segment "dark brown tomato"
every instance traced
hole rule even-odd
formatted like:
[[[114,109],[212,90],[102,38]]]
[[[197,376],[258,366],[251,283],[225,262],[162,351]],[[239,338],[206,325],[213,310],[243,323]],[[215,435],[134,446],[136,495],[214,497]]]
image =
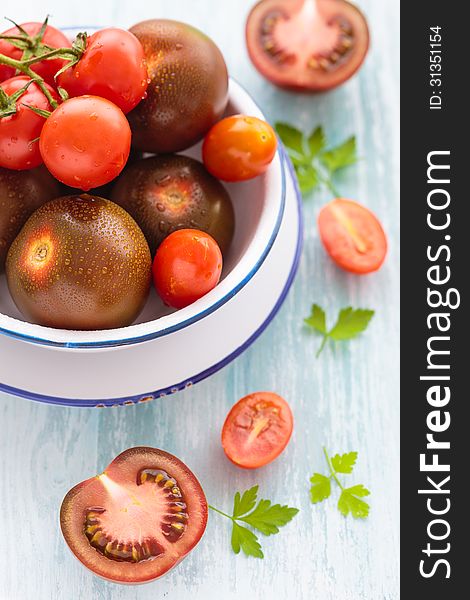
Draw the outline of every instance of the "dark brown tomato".
[[[14,302],[25,317],[33,322],[50,327],[87,330],[116,328],[130,325],[140,312],[148,296],[151,274],[151,256],[143,233],[129,214],[113,202],[99,197],[83,194],[58,198],[47,203],[32,214],[10,247],[6,263],[7,282]]]
[[[60,195],[60,184],[49,173],[43,165],[34,169],[23,171],[16,171],[0,168],[0,273],[4,270],[7,253],[11,244],[30,215],[38,208],[46,202]]]
[[[228,192],[218,180],[208,173],[201,162],[179,154],[147,158],[130,165],[118,179],[110,198],[130,213],[142,229],[146,237],[153,255],[160,244],[171,232],[182,229],[198,229],[211,235],[217,242],[224,254],[227,250],[234,233],[234,211]]]
[[[160,577],[177,564],[197,545],[207,527],[208,505],[203,491],[197,479],[187,466],[174,456],[161,450],[145,447],[137,447],[126,450],[113,460],[103,473],[80,483],[70,490],[63,500],[60,512],[60,526],[65,539],[72,552],[84,565],[96,574],[108,580],[127,584],[148,582]]]
[[[369,45],[369,34],[367,22],[360,9],[345,0],[261,0],[252,10],[247,20],[246,31],[247,48],[252,62],[261,74],[276,85],[296,90],[308,92],[324,91],[336,87],[351,77],[361,65],[367,53]]]
[[[228,98],[228,75],[224,59],[219,49],[210,38],[200,31],[186,24],[170,20],[156,19],[142,22],[129,29],[140,41],[144,49],[150,81],[147,91],[147,96],[128,116],[133,134],[132,143],[134,147],[143,151],[162,153],[178,152],[191,146],[203,138],[212,125],[222,117]]]

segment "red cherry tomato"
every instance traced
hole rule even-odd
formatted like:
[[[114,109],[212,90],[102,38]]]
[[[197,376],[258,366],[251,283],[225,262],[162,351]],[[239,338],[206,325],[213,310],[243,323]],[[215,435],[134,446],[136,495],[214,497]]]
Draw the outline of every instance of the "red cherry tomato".
[[[222,255],[218,244],[209,234],[193,229],[181,229],[170,234],[160,245],[155,256],[153,267],[153,277],[157,291],[166,304],[175,308],[182,308],[191,304],[209,292],[216,286],[220,279],[222,268]]]
[[[338,198],[323,207],[318,218],[318,225],[322,242],[326,250],[333,260],[342,268],[347,271],[358,274],[365,274],[379,269],[385,258],[387,250],[387,239],[381,224],[372,212],[358,203],[347,199]]]
[[[106,184],[118,175],[126,163],[130,151],[131,131],[127,120],[122,111],[114,104],[106,99],[94,96],[80,96],[66,101],[57,108],[47,120],[42,130],[39,144],[42,157],[47,168],[58,180],[67,185],[87,191],[92,188]]]
[[[116,104],[125,114],[133,109],[146,94],[148,83],[148,77],[143,47],[140,42],[131,32],[116,28],[108,28],[99,31],[90,36],[87,40],[86,50],[77,64],[63,72],[58,78],[58,82],[72,97],[88,94],[104,97]]]
[[[263,76],[276,85],[287,88],[308,92],[323,91],[336,87],[351,77],[361,65],[367,53],[369,42],[369,34],[367,22],[359,8],[345,0],[261,0],[253,8],[248,17],[246,27],[246,38],[249,55],[254,65]]]
[[[227,416],[222,429],[222,445],[226,455],[233,463],[241,467],[251,469],[263,466],[274,460],[284,449],[288,443],[293,429],[293,417],[290,407],[284,399],[275,393],[267,392],[256,392],[244,397],[234,405]]]
[[[234,115],[221,120],[210,129],[203,143],[203,161],[208,171],[216,177],[225,181],[240,181],[250,179],[264,173],[275,156],[277,145],[277,139],[274,131],[268,123],[257,118],[243,115]]]
[[[31,83],[25,92],[16,100],[16,114],[0,118],[0,167],[17,170],[25,170],[33,168],[41,164],[42,160],[37,139],[46,121],[45,117],[38,115],[26,106],[32,106],[44,110],[51,111],[52,109],[47,99],[36,83]],[[26,76],[17,76],[3,82],[0,86],[7,95],[11,96],[26,85],[31,79]],[[54,99],[58,100],[58,96],[51,87],[47,86]]]
[[[49,25],[46,28],[42,40],[37,37],[42,27],[42,23],[30,22],[20,25],[28,34],[34,38],[36,43],[43,43],[52,48],[71,47],[71,42],[61,31]],[[54,75],[62,68],[66,61],[62,59],[51,59],[36,63],[31,66],[32,70],[39,74],[49,85],[54,85]],[[6,40],[0,38],[0,53],[17,60],[21,59],[23,54],[23,50],[14,46]],[[0,82],[14,76],[15,70],[11,67],[0,64]],[[20,36],[21,32],[16,26],[2,33],[4,36]],[[34,44],[31,51],[34,55]]]

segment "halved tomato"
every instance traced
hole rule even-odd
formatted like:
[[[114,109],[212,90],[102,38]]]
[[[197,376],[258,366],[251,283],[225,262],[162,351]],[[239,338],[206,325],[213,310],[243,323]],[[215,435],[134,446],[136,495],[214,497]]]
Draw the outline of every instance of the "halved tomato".
[[[283,451],[290,439],[293,428],[293,417],[290,407],[283,398],[273,392],[257,392],[245,396],[234,405],[225,420],[222,431],[222,445],[226,455],[233,463],[241,467],[251,469],[263,466],[271,462]]]
[[[367,22],[360,9],[345,0],[261,0],[252,10],[247,20],[246,33],[248,52],[253,63],[263,76],[278,86],[304,91],[323,91],[336,87],[351,77],[361,65],[366,55],[369,44],[369,34]]]
[[[387,241],[385,233],[378,219],[369,209],[354,201],[342,198],[338,198],[325,205],[320,212],[318,219],[318,225],[321,239],[325,249],[338,266],[347,271],[358,274],[365,274],[378,270],[384,261],[387,251]]]
[[[161,450],[147,447],[136,447],[125,451],[115,458],[102,474],[91,478],[77,485],[68,492],[63,501],[60,513],[60,521],[62,532],[68,545],[77,558],[94,573],[106,579],[121,583],[143,583],[159,578],[186,556],[197,545],[205,530],[208,513],[208,507],[204,493],[197,479],[187,466],[174,456]]]

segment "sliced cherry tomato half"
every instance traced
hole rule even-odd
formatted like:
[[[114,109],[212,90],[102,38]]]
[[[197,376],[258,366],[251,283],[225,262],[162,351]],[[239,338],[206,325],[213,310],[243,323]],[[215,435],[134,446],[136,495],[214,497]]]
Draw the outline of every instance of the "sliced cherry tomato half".
[[[257,392],[245,396],[232,407],[224,423],[222,431],[222,445],[226,455],[235,464],[244,468],[251,469],[263,466],[273,461],[284,450],[290,439],[293,428],[293,417],[290,407],[283,398],[273,392]]]
[[[61,31],[49,25],[46,26],[43,36],[40,38],[39,34],[44,24],[36,22],[28,22],[19,26],[34,39],[32,39],[31,53],[35,55],[35,47],[41,43],[52,48],[67,48],[71,47],[71,42]],[[66,61],[63,59],[51,59],[38,62],[31,66],[32,70],[41,76],[51,86],[55,86],[54,76],[64,65]],[[24,50],[16,47],[5,39],[0,39],[0,53],[16,60],[20,60],[23,56]],[[15,69],[6,65],[0,64],[0,81],[13,77],[15,73]],[[21,32],[16,26],[2,33],[3,36],[22,36]]]
[[[66,542],[75,556],[88,568],[96,574],[111,581],[131,584],[151,581],[163,575],[181,561],[198,543],[207,527],[208,505],[203,491],[197,479],[187,466],[176,457],[164,451],[147,447],[136,447],[125,451],[115,458],[100,476],[94,476],[71,489],[64,498],[60,512],[60,526]]]
[[[216,177],[225,181],[235,182],[250,179],[264,173],[275,156],[277,145],[276,134],[270,125],[264,121],[255,117],[240,115],[234,115],[221,120],[212,127],[205,138],[202,151],[204,164],[209,172]]]
[[[346,199],[339,198],[332,201],[321,209],[318,219],[318,224],[321,240],[327,252],[337,265],[347,271],[358,274],[366,274],[378,270],[384,261],[387,251],[387,241],[385,233],[378,219],[369,209],[354,201]]]
[[[16,170],[27,170],[38,166],[43,162],[39,148],[38,139],[45,123],[46,119],[29,108],[32,107],[48,111],[53,110],[47,99],[36,83],[30,83],[27,89],[15,102],[16,112],[8,116],[0,117],[0,167]],[[10,98],[32,80],[26,76],[17,76],[2,82],[0,86]],[[46,84],[49,91],[54,99],[58,101],[58,97],[54,90]]]
[[[58,78],[59,84],[73,97],[89,94],[105,98],[116,104],[125,113],[129,112],[145,97],[148,84],[148,78],[144,51],[141,43],[131,32],[116,28],[108,28],[99,31],[87,38],[86,50],[77,64],[63,72]]]
[[[220,280],[223,260],[221,251],[216,241],[207,233],[193,229],[181,229],[170,234],[160,245],[155,256],[153,267],[153,275],[155,286],[162,300],[168,305],[175,308],[183,308],[191,304],[212,290]]]
[[[47,120],[42,130],[39,143],[41,155],[48,170],[60,181],[66,185],[86,191],[103,185],[114,179],[121,171],[125,165],[130,154],[131,132],[130,127],[124,114],[117,106],[108,100],[95,96],[81,96],[68,99],[55,110]]]
[[[351,77],[361,65],[366,55],[369,44],[369,34],[367,22],[360,9],[345,0],[261,0],[252,10],[247,20],[246,31],[247,46],[250,57],[255,66],[262,75],[276,85],[297,90],[311,92],[328,90],[339,85]]]

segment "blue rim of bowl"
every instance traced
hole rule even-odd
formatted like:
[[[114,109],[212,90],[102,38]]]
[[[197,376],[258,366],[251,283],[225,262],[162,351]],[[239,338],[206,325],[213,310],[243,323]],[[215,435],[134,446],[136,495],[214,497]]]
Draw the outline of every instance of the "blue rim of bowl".
[[[53,347],[77,349],[98,349],[130,345],[155,339],[183,329],[189,326],[214,312],[236,295],[256,274],[266,259],[277,237],[285,210],[286,183],[285,166],[287,162],[287,158],[280,141],[276,153],[280,163],[281,173],[281,201],[276,221],[272,232],[267,244],[259,258],[249,273],[219,300],[205,309],[185,320],[155,332],[151,332],[141,335],[127,338],[113,339],[101,341],[65,342],[55,341],[17,332],[0,326],[0,334],[31,343]],[[246,93],[262,113],[261,109],[248,92],[240,83],[232,78],[235,83]]]
[[[297,202],[297,208],[299,221],[296,251],[290,272],[285,285],[275,305],[261,326],[239,347],[220,361],[196,375],[178,384],[149,393],[113,399],[98,400],[88,399],[69,399],[33,393],[16,388],[0,383],[0,391],[27,399],[43,403],[66,406],[85,407],[106,407],[138,404],[166,396],[188,388],[212,375],[230,363],[247,349],[265,330],[277,314],[288,294],[297,272],[302,251],[304,223],[303,218],[302,197],[292,163],[286,155],[281,143],[280,146],[281,152],[284,156],[284,162],[287,166],[294,185]]]

